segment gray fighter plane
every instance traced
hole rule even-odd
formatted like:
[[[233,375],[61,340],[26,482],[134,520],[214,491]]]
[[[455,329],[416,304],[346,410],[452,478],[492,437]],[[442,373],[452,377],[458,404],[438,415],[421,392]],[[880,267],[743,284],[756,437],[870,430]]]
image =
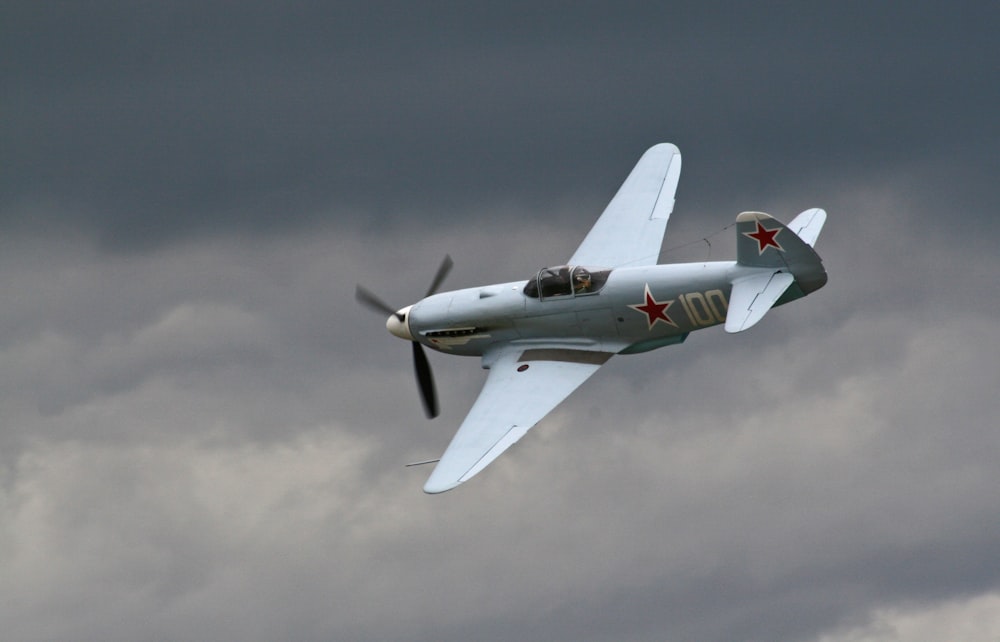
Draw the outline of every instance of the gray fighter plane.
[[[398,310],[359,285],[356,296],[361,303],[389,315],[386,325],[391,334],[411,342],[417,380],[427,416],[437,416],[437,401],[432,376],[423,346],[448,354],[480,357],[489,374],[480,394],[423,488],[426,493],[442,493],[470,479],[518,440],[614,355],[635,354],[683,342],[692,331],[720,324],[732,334],[754,326],[771,307],[798,299],[824,286],[828,277],[813,246],[826,220],[826,211],[816,208],[801,212],[787,226],[765,213],[744,211],[736,218],[737,256],[735,261],[657,265],[662,240],[673,206],[682,157],[674,145],[662,142],[646,151],[567,264],[544,268],[529,279],[435,294],[453,264],[446,256],[423,300]]]

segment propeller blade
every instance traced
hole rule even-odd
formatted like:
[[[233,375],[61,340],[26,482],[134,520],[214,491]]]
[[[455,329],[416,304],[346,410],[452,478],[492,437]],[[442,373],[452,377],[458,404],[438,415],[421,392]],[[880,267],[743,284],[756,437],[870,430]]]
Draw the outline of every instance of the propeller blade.
[[[384,302],[371,292],[359,285],[356,285],[356,300],[360,303],[372,309],[388,315],[394,315],[402,322],[404,317],[398,313],[396,309]]]
[[[412,345],[414,369],[422,402],[426,416],[431,420],[438,415],[439,410],[434,381],[430,366],[422,345],[416,341],[412,341]],[[389,315],[395,316],[400,322],[405,322],[406,316],[360,285],[356,285],[356,300],[370,309]],[[439,267],[424,298],[434,295],[452,268],[453,262],[449,255],[446,255]],[[402,336],[390,327],[390,332]]]
[[[450,271],[453,265],[453,262],[449,255],[446,255],[439,268],[425,296],[425,298],[430,296],[436,292]]]
[[[421,344],[417,342],[412,342],[413,350],[413,354],[414,368],[424,407],[425,413],[428,419],[432,419],[438,415],[438,406],[433,378],[428,360]]]

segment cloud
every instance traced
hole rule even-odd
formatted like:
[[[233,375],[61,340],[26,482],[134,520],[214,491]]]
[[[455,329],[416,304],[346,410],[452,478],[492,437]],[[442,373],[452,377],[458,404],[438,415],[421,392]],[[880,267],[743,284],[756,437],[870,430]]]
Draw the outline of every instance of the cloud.
[[[381,244],[367,232],[346,226],[252,242],[208,239],[155,252],[112,257],[79,247],[59,253],[57,261],[14,272],[8,319],[30,318],[29,310],[45,310],[46,322],[31,328],[11,321],[5,352],[4,538],[13,629],[23,638],[135,639],[151,631],[164,635],[264,639],[291,631],[301,639],[372,636],[420,639],[506,639],[516,632],[544,638],[808,639],[914,600],[926,604],[991,590],[998,578],[976,560],[995,557],[996,534],[984,518],[997,513],[990,407],[995,322],[979,304],[950,307],[945,330],[927,309],[940,295],[925,281],[942,256],[955,256],[957,240],[899,266],[880,246],[907,227],[884,222],[900,201],[895,196],[880,203],[861,242],[842,229],[851,215],[831,216],[820,248],[831,264],[831,284],[811,298],[773,311],[762,326],[736,338],[711,329],[670,350],[611,360],[586,395],[573,398],[475,481],[443,497],[424,497],[419,489],[428,470],[401,466],[440,453],[476,393],[482,377],[477,362],[432,355],[445,411],[438,423],[422,420],[405,347],[384,333],[383,322],[350,299],[355,279],[404,304],[423,289],[441,253],[452,248],[458,262],[449,286],[516,278],[553,254],[564,256],[578,241],[555,225],[509,226],[498,210],[491,226],[416,230]],[[41,414],[25,400],[43,401],[56,383],[78,395]],[[5,259],[21,266],[47,246],[41,242]],[[908,293],[879,306],[880,281]],[[946,301],[966,301],[961,291],[950,291]],[[873,202],[859,185],[857,201]]]
[[[801,180],[824,174],[863,174],[918,157],[948,158],[941,171],[958,167],[958,179],[989,163],[992,120],[974,106],[997,101],[982,52],[991,44],[990,15],[881,7],[854,13],[837,8],[755,10],[663,7],[621,12],[595,6],[566,11],[542,7],[446,8],[366,10],[306,4],[285,12],[250,4],[239,15],[211,6],[156,8],[107,7],[80,15],[41,9],[12,11],[5,36],[8,119],[2,124],[7,153],[17,160],[3,176],[5,226],[50,227],[54,218],[28,214],[38,201],[59,204],[61,220],[96,232],[109,248],[134,249],[199,234],[262,233],[313,226],[329,206],[381,214],[384,224],[397,225],[412,211],[439,224],[458,212],[507,198],[529,206],[546,206],[569,193],[588,193],[654,142],[671,139],[698,162],[687,166],[683,191],[707,195],[696,201],[714,205],[719,183],[730,193],[771,191],[778,175]]]
[[[231,625],[217,620],[211,627],[222,636],[261,636],[260,622],[248,623],[247,616],[256,608],[265,609],[282,587],[258,584],[276,566],[299,569],[292,574],[308,576],[309,559],[329,556],[326,547],[341,551],[345,565],[327,570],[346,572],[346,543],[362,550],[365,544],[337,528],[358,513],[352,499],[358,491],[358,470],[370,455],[370,443],[330,430],[324,433],[300,437],[278,447],[215,445],[185,439],[159,446],[68,442],[49,444],[24,452],[12,472],[13,483],[5,488],[3,528],[7,545],[3,593],[7,594],[9,634],[19,638],[58,637],[133,639],[159,635],[192,635],[214,617],[211,610],[230,604]]]
[[[817,642],[842,642],[899,641],[918,642],[944,639],[975,640],[985,640],[995,638],[1000,632],[1000,624],[997,620],[998,606],[998,595],[993,593],[965,599],[961,599],[920,607],[881,609],[873,616],[871,623],[840,633],[821,636]]]

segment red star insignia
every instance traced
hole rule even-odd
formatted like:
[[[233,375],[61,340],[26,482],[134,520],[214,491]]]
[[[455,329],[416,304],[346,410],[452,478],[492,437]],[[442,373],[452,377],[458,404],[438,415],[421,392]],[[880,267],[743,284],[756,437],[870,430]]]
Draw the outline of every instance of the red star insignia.
[[[666,310],[675,302],[673,300],[662,302],[657,302],[650,292],[648,284],[646,284],[644,296],[645,302],[642,304],[627,306],[646,315],[650,331],[656,323],[661,321],[671,326],[678,327],[676,323],[666,314]]]
[[[759,221],[755,221],[756,225],[756,231],[742,234],[757,241],[759,245],[759,254],[761,254],[769,247],[773,247],[779,251],[783,251],[782,247],[775,239],[776,235],[781,231],[781,228],[771,229],[764,228]]]

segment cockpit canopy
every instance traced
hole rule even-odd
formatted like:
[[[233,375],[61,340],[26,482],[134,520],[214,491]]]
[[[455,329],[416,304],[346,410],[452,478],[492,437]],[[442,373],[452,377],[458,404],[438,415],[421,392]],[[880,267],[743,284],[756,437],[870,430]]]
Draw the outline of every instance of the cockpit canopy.
[[[605,285],[611,270],[603,268],[591,268],[579,266],[556,266],[541,269],[535,277],[527,282],[523,291],[526,296],[542,299],[565,296],[577,296],[595,294]]]

